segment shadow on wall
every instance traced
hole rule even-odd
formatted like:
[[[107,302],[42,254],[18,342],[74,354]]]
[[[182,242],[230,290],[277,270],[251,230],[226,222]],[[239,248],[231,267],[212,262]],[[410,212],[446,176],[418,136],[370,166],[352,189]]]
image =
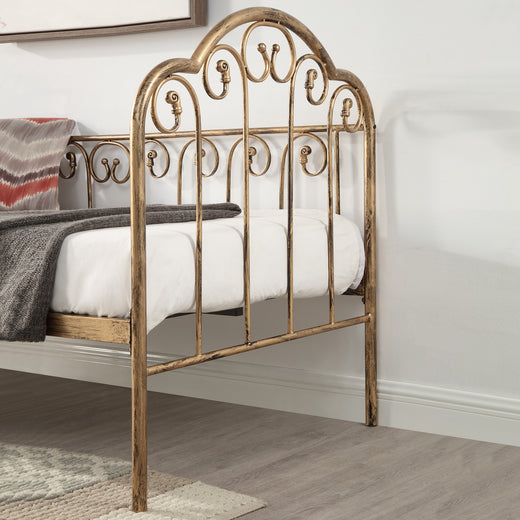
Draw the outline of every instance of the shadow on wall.
[[[517,398],[520,394],[520,329],[518,322],[520,283],[520,268],[435,250],[405,248],[385,240],[380,242],[379,271],[379,357],[381,378],[394,381],[415,382],[426,385],[465,390]]]
[[[520,107],[517,100],[494,100],[483,94],[468,95],[463,98],[458,94],[452,95],[405,93],[401,103],[395,101],[389,104],[392,108],[381,115],[378,164],[380,231],[395,243],[417,247],[426,247],[520,266],[520,230],[517,224],[520,216],[517,194],[520,188]],[[494,111],[483,111],[478,108],[485,105],[484,101],[498,108]]]
[[[520,393],[520,329],[518,325],[520,282],[520,209],[518,202],[520,187],[520,109],[517,98],[492,99],[488,94],[403,93],[402,98],[388,104],[391,108],[381,116],[379,159],[379,216],[381,237],[379,243],[379,269],[380,365],[382,378],[517,397]],[[493,106],[493,111],[479,108]]]

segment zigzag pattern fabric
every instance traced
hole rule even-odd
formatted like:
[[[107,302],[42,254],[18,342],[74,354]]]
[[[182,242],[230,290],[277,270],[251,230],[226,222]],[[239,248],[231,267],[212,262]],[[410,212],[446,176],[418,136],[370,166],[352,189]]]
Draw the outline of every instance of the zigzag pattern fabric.
[[[59,209],[58,196],[58,186],[59,164],[75,125],[74,120],[59,118],[31,118],[29,119],[0,119],[0,210],[54,210]]]

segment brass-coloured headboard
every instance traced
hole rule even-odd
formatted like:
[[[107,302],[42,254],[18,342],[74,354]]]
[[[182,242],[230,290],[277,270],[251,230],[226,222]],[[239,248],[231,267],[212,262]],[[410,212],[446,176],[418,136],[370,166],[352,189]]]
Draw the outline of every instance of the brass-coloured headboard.
[[[67,179],[74,175],[78,165],[78,151],[86,168],[88,206],[92,206],[92,185],[110,180],[120,184],[131,180],[132,298],[129,330],[132,361],[133,431],[133,511],[146,511],[146,398],[147,376],[356,324],[365,323],[366,424],[377,424],[376,376],[375,150],[375,124],[371,102],[363,83],[351,72],[337,68],[319,41],[309,29],[289,14],[270,8],[249,8],[232,14],[215,26],[202,41],[190,59],[170,59],[156,66],[144,78],[135,97],[129,135],[73,136],[67,157],[70,169],[61,175]],[[164,177],[172,168],[173,160],[164,142],[169,139],[184,139],[177,161],[178,203],[183,202],[183,161],[190,147],[195,147],[196,189],[196,236],[195,304],[196,326],[194,355],[159,365],[147,366],[145,207],[145,176]],[[231,175],[234,152],[242,147],[242,190],[244,222],[243,258],[244,302],[244,338],[242,344],[202,352],[202,179],[216,173],[220,162],[226,166],[226,200],[231,200]],[[250,176],[263,176],[271,166],[271,136],[287,138],[280,150],[279,173],[280,177],[279,208],[287,208],[287,331],[280,335],[253,341],[251,335],[250,264]],[[294,330],[293,269],[293,232],[294,180],[297,170],[309,176],[327,175],[329,321],[322,326]],[[334,213],[340,213],[340,135],[362,133],[364,142],[364,237],[366,268],[361,288],[355,293],[364,297],[365,314],[352,318],[336,320],[334,285]],[[249,84],[269,81],[288,85],[288,124],[283,127],[250,127]],[[239,128],[210,130],[202,128],[200,95],[216,101],[226,98],[233,80],[241,85],[242,124]],[[287,70],[282,74],[276,62],[281,46],[273,43],[270,54],[264,42],[257,45],[264,69],[256,76],[248,65],[247,49],[251,34],[260,26],[278,30],[283,44],[288,46],[290,58]],[[307,65],[303,93],[309,105],[326,107],[326,120],[320,125],[296,126],[294,117],[298,70]],[[112,147],[128,156],[129,168],[127,172],[121,171],[121,160],[102,158],[100,150]],[[235,136],[225,160],[221,162],[212,138]],[[195,117],[194,129],[183,130],[182,125],[183,107],[191,103]],[[246,24],[238,49],[222,41],[225,35]],[[314,149],[323,154],[323,159],[315,171],[309,170],[308,157]],[[169,106],[171,123],[164,126],[157,109],[160,100]],[[214,162],[210,170],[203,172],[202,158],[208,150],[213,154]],[[308,52],[298,56],[293,34],[299,37],[308,48]],[[209,70],[213,65],[220,76],[220,88],[211,84]],[[190,80],[192,76],[200,77],[203,87],[202,92],[197,91]],[[240,77],[234,78],[227,60],[233,60]],[[155,128],[153,132],[144,132],[148,115]],[[263,149],[264,164],[256,164],[259,148]],[[161,100],[158,93],[167,83],[170,89]],[[174,84],[181,85],[186,95],[183,100]],[[162,167],[156,167],[160,155]]]

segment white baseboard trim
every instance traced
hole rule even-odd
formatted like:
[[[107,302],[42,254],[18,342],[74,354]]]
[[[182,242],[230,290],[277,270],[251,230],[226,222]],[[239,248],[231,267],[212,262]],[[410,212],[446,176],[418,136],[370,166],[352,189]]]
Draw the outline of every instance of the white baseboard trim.
[[[364,378],[305,370],[261,365],[226,359],[149,378],[149,390],[287,411],[360,422],[364,421]],[[520,446],[520,399],[380,379],[378,383],[379,407],[379,425]],[[130,386],[130,361],[127,347],[95,344],[91,346],[76,345],[66,340],[54,339],[43,344],[0,342],[0,356],[2,368],[43,374],[121,386]],[[153,354],[149,358],[153,364],[171,360],[172,356]]]

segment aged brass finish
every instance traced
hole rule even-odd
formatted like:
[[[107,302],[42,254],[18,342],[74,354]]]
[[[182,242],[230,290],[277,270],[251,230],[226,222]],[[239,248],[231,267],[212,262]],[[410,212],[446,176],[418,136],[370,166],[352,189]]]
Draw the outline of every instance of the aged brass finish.
[[[192,143],[196,142],[195,137],[186,142],[179,155],[177,174],[177,203],[182,205],[182,183],[183,161],[186,151]],[[202,136],[202,141],[208,144],[212,150],[214,158],[214,165],[211,171],[206,174],[202,172],[202,177],[210,177],[214,175],[218,168],[219,164],[219,154],[217,149],[213,142]],[[201,157],[203,157],[207,154],[203,148],[201,152]],[[195,154],[194,165],[197,166],[197,154]]]
[[[110,134],[108,135],[80,135],[71,137],[70,143],[83,142],[112,141],[126,141],[130,140],[130,134]],[[195,131],[177,131],[172,133],[148,132],[144,134],[146,139],[165,139],[195,137]],[[227,128],[223,129],[211,129],[202,131],[202,137],[211,137],[241,135],[244,131],[240,128]],[[287,134],[287,127],[278,127],[252,127],[248,130],[250,134]],[[325,132],[329,129],[327,125],[308,125],[304,126],[294,126],[294,132]],[[344,130],[343,125],[334,124],[333,130],[338,131]]]
[[[319,169],[315,172],[310,172],[307,167],[308,157],[312,152],[312,148],[308,145],[303,146],[300,150],[300,157],[299,162],[302,170],[308,177],[315,177],[323,173],[327,165],[327,147],[323,141],[323,140],[313,133],[307,131],[305,132],[301,132],[294,136],[293,142],[297,139],[303,137],[313,138],[319,145],[323,154],[323,160]],[[289,145],[286,145],[282,153],[280,172],[279,195],[279,208],[284,209],[284,199],[285,195],[284,191],[285,185],[285,169],[287,154],[287,152]]]
[[[250,138],[258,141],[264,148],[266,155],[266,163],[263,169],[259,172],[254,172],[252,167],[253,163],[253,157],[257,156],[257,149],[253,146],[248,147],[248,170],[249,174],[258,177],[265,175],[271,164],[271,157],[272,157],[270,148],[267,142],[262,138],[254,134],[250,134]],[[226,180],[226,201],[231,202],[231,182],[232,160],[237,146],[243,141],[242,137],[234,142],[228,154]]]
[[[371,319],[371,315],[367,314],[362,316],[339,321],[331,324],[299,330],[294,332],[271,337],[240,345],[210,351],[203,354],[184,358],[161,364],[149,366],[148,371],[149,376],[201,363],[212,360],[230,356],[236,354],[258,349],[293,340],[318,334],[324,332],[335,330],[363,323],[368,323]]]
[[[154,139],[148,139],[145,143],[152,143],[158,147],[162,152],[165,161],[165,165],[163,171],[158,174],[154,171],[154,161],[158,156],[157,150],[155,149],[150,150],[146,155],[147,159],[146,164],[150,175],[155,178],[162,178],[168,173],[170,165],[170,155],[165,145],[161,141]]]
[[[125,337],[131,346],[132,366],[133,439],[133,477],[132,508],[134,512],[146,511],[146,376],[357,324],[365,323],[365,365],[366,425],[377,425],[376,359],[375,146],[375,124],[372,106],[367,91],[359,79],[348,71],[336,68],[326,51],[310,30],[288,14],[269,8],[249,8],[232,14],[210,31],[189,59],[170,59],[156,66],[143,80],[135,98],[129,135],[74,136],[69,143],[84,157],[80,165],[72,149],[66,154],[70,172],[60,174],[65,178],[74,177],[82,163],[86,168],[88,206],[92,207],[92,184],[109,182],[131,182],[132,290],[131,317],[129,324],[123,320],[118,338]],[[184,139],[177,163],[178,203],[182,202],[185,155],[192,143],[195,147],[196,219],[195,303],[195,351],[193,355],[147,368],[146,318],[145,171],[155,178],[164,177],[169,170],[171,155],[166,143],[170,139]],[[238,345],[202,352],[202,180],[217,173],[220,165],[219,148],[212,139],[220,139],[219,144],[233,135],[235,139],[229,147],[225,162],[226,180],[226,200],[231,201],[232,158],[240,145],[242,152],[242,173],[244,230],[243,249],[243,292],[244,342]],[[287,207],[287,332],[278,336],[253,340],[251,333],[250,270],[250,177],[269,175],[272,163],[272,146],[278,146],[281,159],[277,172],[280,176],[279,208]],[[326,324],[295,331],[293,286],[294,248],[294,197],[295,163],[308,178],[326,174],[328,219],[327,228],[329,318]],[[364,297],[365,312],[362,316],[337,320],[334,285],[334,215],[340,213],[340,139],[357,132],[364,133],[364,239],[366,266],[363,282],[359,288],[346,292]],[[265,80],[288,85],[288,122],[286,127],[249,127],[249,82],[261,83]],[[198,95],[206,95],[217,103],[228,96],[235,83],[241,87],[242,127],[227,129],[203,129]],[[259,43],[255,49],[261,56],[262,70],[253,72],[248,61],[248,43],[253,32],[260,27],[266,27],[282,39],[283,47],[278,43]],[[89,320],[81,333],[71,330],[74,319],[61,315],[49,317],[52,330],[64,334],[97,335],[110,342],[116,334],[107,326],[97,333]],[[327,111],[326,125],[295,126],[295,96],[301,96],[316,110]],[[95,156],[105,147],[129,157],[129,173],[120,172],[123,159],[102,157],[103,175],[95,171]],[[185,91],[195,117],[195,129],[181,130]],[[224,35],[247,23],[238,50],[222,41]],[[298,36],[310,51],[298,57],[293,35]],[[203,172],[202,159],[210,149],[214,164],[208,172]],[[158,102],[167,103],[169,122],[160,121]],[[281,72],[277,56],[288,51],[288,69]],[[203,90],[197,93],[188,77],[201,77]],[[144,132],[148,113],[155,128],[152,132]],[[156,171],[159,154],[163,157],[164,171]],[[212,69],[218,73],[218,84],[212,85]],[[300,140],[299,156],[295,156],[295,143]],[[258,155],[265,157],[265,164],[259,164]],[[287,136],[281,145],[276,136]],[[182,86],[179,92],[173,84]]]

